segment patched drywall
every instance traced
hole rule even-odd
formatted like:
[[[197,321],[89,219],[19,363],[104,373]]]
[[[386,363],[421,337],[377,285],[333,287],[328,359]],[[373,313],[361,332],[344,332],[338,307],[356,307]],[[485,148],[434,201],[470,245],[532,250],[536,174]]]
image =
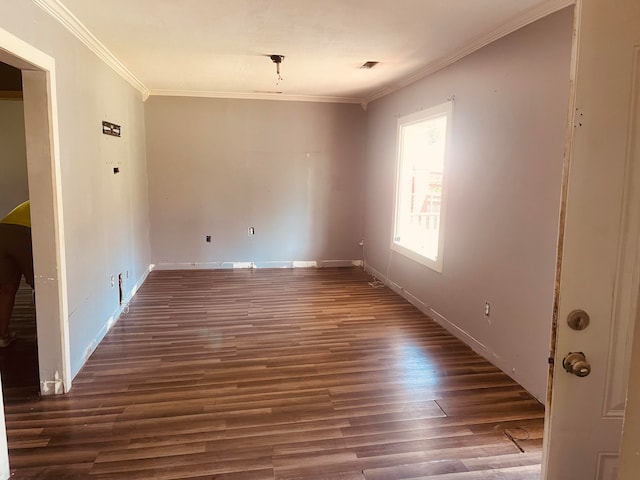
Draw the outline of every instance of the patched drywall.
[[[24,131],[24,113],[22,100],[0,100],[0,219],[17,205],[29,198],[27,174],[27,166]]]
[[[409,298],[499,367],[512,376],[541,401],[545,398],[550,341],[563,153],[566,131],[573,8],[569,8],[547,17],[484,48],[441,71],[369,105],[368,112],[365,232],[367,265]],[[390,250],[394,186],[397,118],[441,103],[454,96],[452,146],[447,182],[449,190],[443,274],[439,274]],[[485,301],[491,304],[490,316],[484,316]]]
[[[362,180],[365,131],[365,112],[357,105],[172,97],[151,97],[146,103],[147,140],[152,249],[152,262],[162,268],[232,268],[236,266],[280,267],[292,266],[294,262],[318,262],[324,265],[343,265],[362,258],[362,250],[358,244],[362,235]]]

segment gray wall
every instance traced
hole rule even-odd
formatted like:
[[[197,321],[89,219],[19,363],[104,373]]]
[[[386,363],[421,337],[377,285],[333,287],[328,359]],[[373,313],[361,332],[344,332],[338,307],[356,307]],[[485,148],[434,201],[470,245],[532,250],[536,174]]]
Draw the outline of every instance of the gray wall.
[[[72,376],[77,373],[96,344],[107,331],[107,322],[119,312],[117,273],[125,274],[125,291],[128,296],[137,283],[144,278],[150,262],[150,254],[143,103],[139,93],[51,17],[30,1],[7,0],[0,3],[0,27],[54,58],[56,63],[60,156],[68,283],[69,327]],[[101,120],[108,120],[123,126],[123,135],[120,139],[104,136],[101,132]],[[121,173],[114,176],[112,168],[120,164]],[[110,285],[110,275],[116,275],[116,287]],[[39,342],[47,342],[47,338],[39,338]]]
[[[0,219],[18,204],[28,199],[27,167],[24,132],[24,113],[22,100],[0,100]]]
[[[549,352],[562,167],[569,88],[568,83],[573,9],[565,9],[488,46],[433,75],[371,104],[368,111],[365,229],[367,266],[383,277],[387,275],[396,288],[499,367],[511,375],[540,400],[544,399],[547,377],[547,357]],[[441,103],[454,94],[452,153],[448,173],[449,200],[446,224],[443,274],[438,274],[396,253],[390,254],[391,222],[393,206],[397,117]],[[487,318],[483,313],[485,300],[491,303],[491,315]]]
[[[163,97],[152,97],[146,103],[146,118],[152,250],[152,262],[160,268],[225,268],[236,262],[255,262],[259,267],[289,266],[295,261],[316,261],[323,265],[334,265],[361,259],[362,251],[358,243],[362,236],[362,180],[365,134],[365,113],[359,106],[319,103]],[[256,236],[249,237],[246,230],[252,225]],[[205,235],[212,235],[212,243],[205,243]]]

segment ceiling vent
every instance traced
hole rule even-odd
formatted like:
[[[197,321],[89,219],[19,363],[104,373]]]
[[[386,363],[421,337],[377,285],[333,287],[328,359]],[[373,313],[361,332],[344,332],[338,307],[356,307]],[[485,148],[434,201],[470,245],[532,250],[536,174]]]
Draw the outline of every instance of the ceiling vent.
[[[380,62],[374,61],[367,61],[358,68],[363,69],[371,69],[375,67]]]

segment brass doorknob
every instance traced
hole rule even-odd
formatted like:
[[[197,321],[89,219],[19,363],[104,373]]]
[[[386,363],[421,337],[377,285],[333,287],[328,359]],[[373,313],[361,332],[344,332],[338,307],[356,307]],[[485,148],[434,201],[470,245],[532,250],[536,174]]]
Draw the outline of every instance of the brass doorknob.
[[[563,366],[567,372],[580,377],[585,377],[589,375],[591,371],[591,367],[590,363],[586,359],[584,353],[580,352],[571,352],[567,354],[563,360]]]

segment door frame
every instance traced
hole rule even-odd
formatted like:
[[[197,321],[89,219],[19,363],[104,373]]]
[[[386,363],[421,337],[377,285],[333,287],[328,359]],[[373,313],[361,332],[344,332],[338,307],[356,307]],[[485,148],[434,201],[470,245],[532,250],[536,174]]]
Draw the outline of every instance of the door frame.
[[[41,395],[46,395],[67,393],[71,387],[71,372],[65,250],[57,103],[55,60],[51,57],[0,27],[0,61],[22,70],[26,145],[29,192],[31,203],[32,235],[37,313],[38,359]]]

